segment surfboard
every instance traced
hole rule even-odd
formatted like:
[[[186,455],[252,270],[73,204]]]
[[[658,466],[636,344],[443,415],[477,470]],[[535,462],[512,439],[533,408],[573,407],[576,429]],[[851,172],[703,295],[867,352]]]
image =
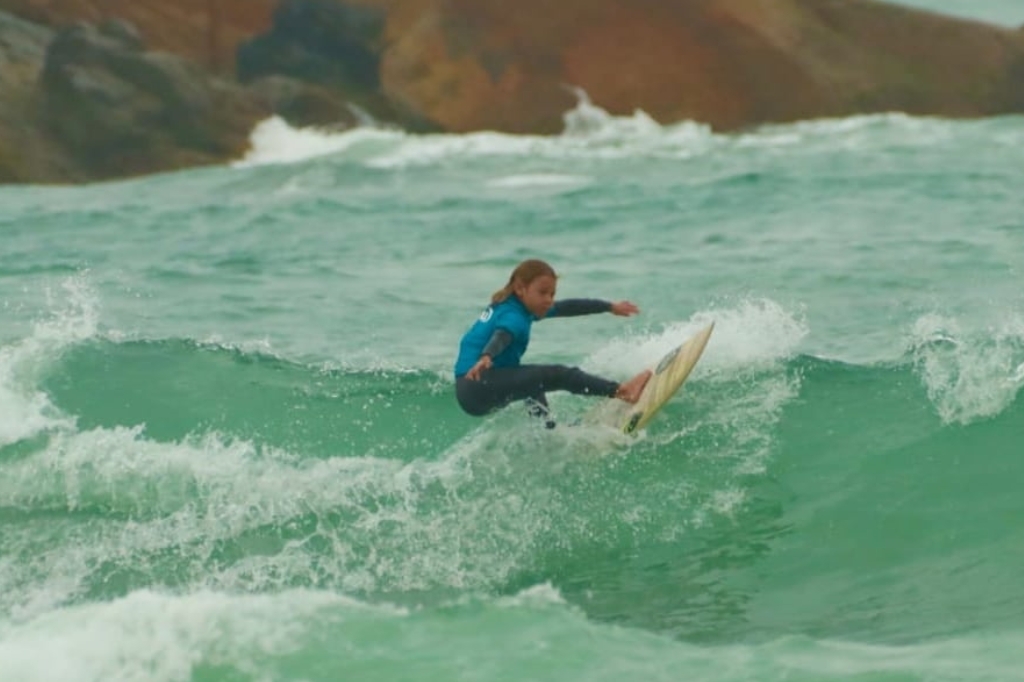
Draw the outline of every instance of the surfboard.
[[[611,400],[596,409],[596,421],[615,427],[626,434],[633,434],[646,425],[664,406],[683,385],[704,351],[714,327],[713,322],[679,345],[667,352],[653,369],[653,374],[644,389],[637,403],[631,405],[617,400]]]

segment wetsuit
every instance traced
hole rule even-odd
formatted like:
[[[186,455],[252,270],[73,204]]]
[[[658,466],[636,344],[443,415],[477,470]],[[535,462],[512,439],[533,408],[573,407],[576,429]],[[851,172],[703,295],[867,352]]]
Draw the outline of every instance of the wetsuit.
[[[519,400],[532,400],[531,411],[539,416],[548,414],[545,392],[563,390],[578,394],[613,397],[619,388],[618,383],[588,374],[578,368],[561,365],[521,365],[520,361],[528,346],[532,323],[538,319],[532,315],[515,295],[500,303],[488,307],[463,336],[454,369],[457,400],[464,411],[473,416],[481,416]],[[611,302],[594,299],[566,299],[556,302],[548,312],[546,318],[575,316],[610,312]],[[465,375],[485,353],[492,358],[492,368],[482,371],[479,380],[468,379]]]

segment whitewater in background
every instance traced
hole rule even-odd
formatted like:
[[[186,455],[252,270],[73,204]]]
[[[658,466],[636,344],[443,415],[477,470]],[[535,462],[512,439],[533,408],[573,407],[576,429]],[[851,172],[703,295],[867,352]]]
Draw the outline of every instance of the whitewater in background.
[[[0,681],[427,680],[759,680],[1024,680],[1024,496],[1024,404],[1024,197],[1024,117],[955,121],[890,114],[804,122],[721,136],[696,123],[659,125],[642,112],[616,118],[584,99],[558,136],[418,135],[371,127],[337,133],[295,130],[275,118],[256,129],[252,154],[232,165],[80,187],[1,187],[0,205]],[[629,319],[604,314],[535,325],[529,359],[570,363],[612,378],[627,378],[713,319],[716,332],[686,387],[636,440],[601,427],[543,429],[515,406],[483,419],[468,418],[454,404],[451,370],[458,339],[519,259],[548,258],[560,273],[559,295],[633,299],[643,312]],[[560,421],[571,422],[594,403],[557,393],[551,403]]]

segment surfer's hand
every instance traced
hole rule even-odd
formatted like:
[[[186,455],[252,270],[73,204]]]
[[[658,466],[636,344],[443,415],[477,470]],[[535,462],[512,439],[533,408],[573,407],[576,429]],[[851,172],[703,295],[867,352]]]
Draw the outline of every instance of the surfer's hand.
[[[611,304],[611,311],[614,315],[621,316],[629,316],[637,314],[640,312],[638,307],[633,303],[629,301],[618,301]]]
[[[480,379],[480,375],[483,370],[491,368],[492,364],[492,360],[490,356],[484,354],[477,362],[466,374],[466,378],[475,381]]]

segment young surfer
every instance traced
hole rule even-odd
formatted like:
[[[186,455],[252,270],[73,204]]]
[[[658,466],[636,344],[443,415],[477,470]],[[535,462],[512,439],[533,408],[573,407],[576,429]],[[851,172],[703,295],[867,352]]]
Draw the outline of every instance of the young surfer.
[[[519,400],[532,401],[531,413],[540,416],[547,415],[546,392],[563,390],[578,394],[617,398],[630,403],[636,403],[652,373],[648,369],[622,384],[586,373],[578,368],[555,364],[539,365],[523,365],[520,361],[528,346],[532,322],[552,317],[565,317],[610,312],[621,317],[639,313],[637,306],[628,301],[611,302],[594,299],[570,299],[554,301],[557,277],[552,267],[544,261],[532,259],[521,262],[513,271],[506,285],[492,296],[491,303],[463,336],[454,368],[457,401],[464,411],[473,416],[481,416]]]

